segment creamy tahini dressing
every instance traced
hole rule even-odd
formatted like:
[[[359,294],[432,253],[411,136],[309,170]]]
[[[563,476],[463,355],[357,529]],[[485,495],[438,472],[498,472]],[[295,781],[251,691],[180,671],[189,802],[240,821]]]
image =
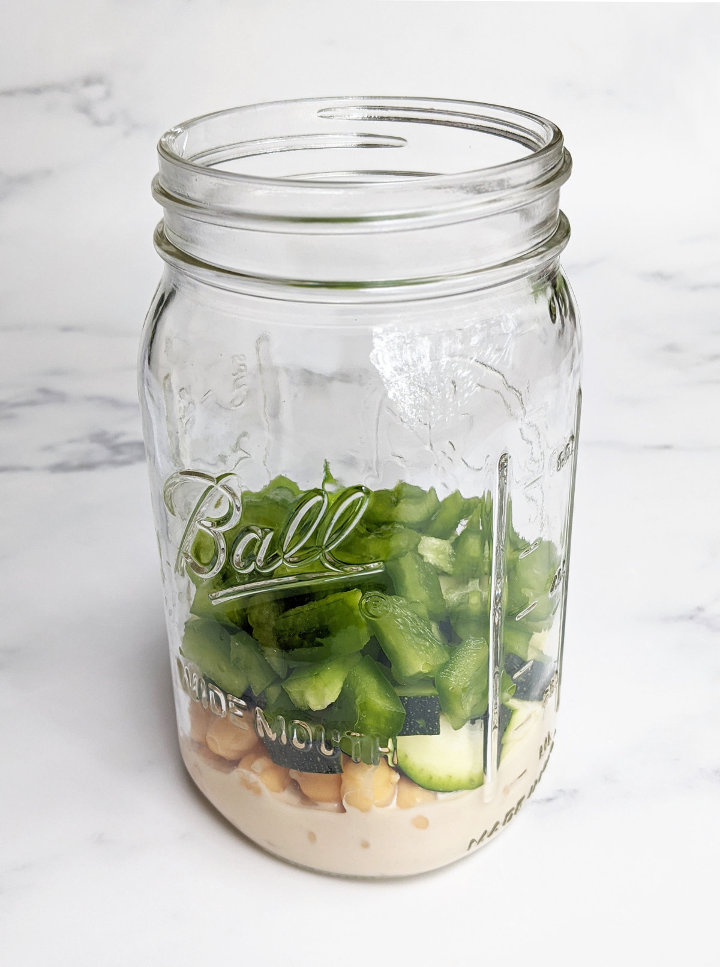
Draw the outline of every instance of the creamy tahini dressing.
[[[215,763],[201,747],[186,737],[181,740],[181,751],[188,771],[200,790],[233,825],[263,848],[295,864],[335,874],[355,876],[393,876],[425,872],[462,858],[486,843],[512,820],[534,789],[551,752],[555,723],[555,701],[550,701],[544,706],[540,703],[519,703],[531,713],[522,727],[505,744],[497,776],[491,785],[468,791],[439,795],[436,800],[405,809],[392,805],[363,812],[348,805],[345,812],[309,804],[290,786],[284,793],[270,793],[257,776],[243,768]]]

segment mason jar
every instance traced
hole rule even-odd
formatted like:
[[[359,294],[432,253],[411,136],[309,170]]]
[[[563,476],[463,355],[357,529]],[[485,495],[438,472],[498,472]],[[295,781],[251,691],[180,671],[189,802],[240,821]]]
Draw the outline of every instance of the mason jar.
[[[181,753],[191,778],[222,815],[265,850],[303,867],[344,875],[385,876],[419,873],[476,853],[515,818],[539,783],[553,746],[559,697],[580,399],[580,347],[575,305],[558,261],[570,233],[558,196],[572,165],[557,126],[524,111],[480,103],[412,98],[342,97],[259,104],[201,117],[174,127],[161,138],[154,195],[165,211],[154,240],[166,268],[146,319],[140,362],[140,395],[162,574]]]

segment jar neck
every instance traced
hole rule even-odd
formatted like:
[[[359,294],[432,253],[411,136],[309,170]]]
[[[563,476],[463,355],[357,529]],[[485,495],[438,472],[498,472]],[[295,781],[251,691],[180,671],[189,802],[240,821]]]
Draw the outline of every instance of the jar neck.
[[[557,260],[569,237],[569,225],[559,209],[559,192],[572,167],[559,130],[547,120],[511,109],[467,102],[395,98],[339,98],[276,103],[235,109],[191,121],[167,132],[159,143],[160,167],[152,188],[165,213],[154,238],[161,256],[185,272],[224,287],[282,292],[286,298],[368,298],[417,297],[482,288],[538,272]]]

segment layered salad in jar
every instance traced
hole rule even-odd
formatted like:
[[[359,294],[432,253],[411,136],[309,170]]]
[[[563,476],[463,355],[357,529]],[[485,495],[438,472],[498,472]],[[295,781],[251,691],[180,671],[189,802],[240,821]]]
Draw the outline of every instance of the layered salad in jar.
[[[563,567],[558,547],[548,540],[523,538],[513,527],[511,502],[499,512],[491,494],[444,496],[402,481],[389,490],[339,485],[326,466],[322,487],[303,491],[290,478],[279,476],[258,492],[241,492],[231,479],[181,472],[167,482],[164,501],[173,513],[178,485],[191,483],[202,488],[182,538],[178,562],[189,578],[189,612],[175,659],[179,685],[182,756],[193,779],[222,814],[262,847],[294,863],[337,874],[388,876],[423,872],[474,852],[508,824],[534,790],[552,747],[557,688],[558,610]]]

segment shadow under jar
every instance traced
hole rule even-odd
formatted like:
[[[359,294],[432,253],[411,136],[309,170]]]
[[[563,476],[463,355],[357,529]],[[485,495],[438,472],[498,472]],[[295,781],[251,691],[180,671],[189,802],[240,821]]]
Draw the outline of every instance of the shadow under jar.
[[[424,872],[473,853],[511,822],[536,787],[552,750],[560,681],[580,397],[580,343],[574,302],[557,261],[570,233],[558,199],[571,165],[559,128],[535,115],[489,104],[425,99],[348,97],[269,103],[225,111],[180,124],[161,137],[154,193],[165,212],[154,239],[166,268],[145,323],[140,365],[140,395],[162,569],[182,757],[197,786],[229,821],[268,851],[304,867],[345,875],[388,876]]]

